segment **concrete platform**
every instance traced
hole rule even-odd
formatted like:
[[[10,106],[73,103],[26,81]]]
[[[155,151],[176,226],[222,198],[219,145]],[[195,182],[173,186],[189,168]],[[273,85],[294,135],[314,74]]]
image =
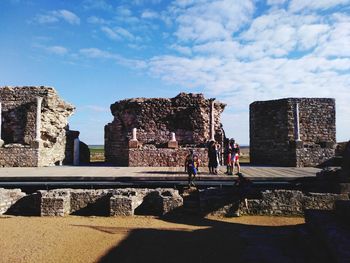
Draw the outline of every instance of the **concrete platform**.
[[[58,179],[76,179],[78,178],[82,180],[101,179],[119,179],[123,178],[136,179],[146,179],[161,180],[187,178],[187,174],[185,172],[183,167],[116,167],[94,166],[55,166],[57,167],[27,168],[20,168],[16,167],[10,168],[0,168],[0,181],[36,179],[43,180]],[[314,177],[320,169],[316,168],[272,167],[242,166],[241,171],[245,177],[252,179],[283,179],[287,180],[293,178],[293,179],[305,177]],[[225,174],[225,167],[221,167],[218,175],[210,175],[208,172],[208,168],[201,168],[197,178],[211,180],[230,180],[238,176],[229,176]]]
[[[56,167],[30,168],[0,168],[0,187],[30,189],[29,192],[38,189],[71,188],[85,188],[142,187],[182,187],[187,185],[188,181],[188,177],[183,167],[118,167],[96,166],[60,166]],[[299,184],[298,179],[306,178],[314,178],[320,169],[314,168],[270,167],[242,166],[241,170],[244,176],[248,178],[256,185],[272,185],[275,187],[287,187],[291,185]],[[230,176],[224,174],[226,168],[222,166],[218,175],[210,175],[207,168],[202,167],[196,178],[196,185],[201,187],[220,186],[232,186],[235,181],[238,177],[236,175]]]

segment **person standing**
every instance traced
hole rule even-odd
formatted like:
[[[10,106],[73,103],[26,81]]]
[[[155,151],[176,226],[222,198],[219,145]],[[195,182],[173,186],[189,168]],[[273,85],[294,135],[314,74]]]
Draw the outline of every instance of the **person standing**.
[[[234,142],[236,141],[233,138],[232,143],[232,145],[231,164],[232,169],[231,167],[232,174],[234,171],[234,167],[237,166],[237,173],[235,174],[240,174],[240,165],[239,161],[240,149],[238,144]]]
[[[232,151],[231,144],[231,140],[227,139],[226,138],[225,146],[225,150],[224,154],[225,152],[226,165],[226,169],[227,169],[225,174],[230,175],[232,175],[231,164],[231,159]]]
[[[208,156],[209,164],[208,162],[209,173],[212,174],[217,174],[218,160],[218,153],[215,141],[210,141],[208,147]]]
[[[197,174],[197,168],[196,164],[199,165],[199,158],[193,152],[193,150],[189,150],[189,154],[187,156],[185,160],[185,172],[189,173],[188,174],[188,187],[195,186],[194,181]]]

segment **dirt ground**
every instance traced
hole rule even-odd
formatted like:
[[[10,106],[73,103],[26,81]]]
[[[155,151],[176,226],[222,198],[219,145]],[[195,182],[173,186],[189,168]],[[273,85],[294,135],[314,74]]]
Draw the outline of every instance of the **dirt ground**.
[[[304,242],[300,242],[305,227],[303,218],[296,218],[256,216],[233,218],[219,218],[215,217],[201,218],[159,218],[146,216],[124,217],[86,217],[70,216],[62,218],[52,217],[13,217],[1,216],[0,221],[0,262],[7,262],[221,262],[228,259],[233,262],[311,262],[309,252],[305,252]]]

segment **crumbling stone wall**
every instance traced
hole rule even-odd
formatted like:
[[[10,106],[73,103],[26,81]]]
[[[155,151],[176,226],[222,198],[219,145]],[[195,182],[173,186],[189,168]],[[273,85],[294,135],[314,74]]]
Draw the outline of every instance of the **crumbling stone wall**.
[[[111,105],[111,111],[114,117],[113,122],[105,125],[105,153],[106,161],[113,164],[126,166],[136,164],[150,166],[146,159],[134,159],[134,157],[146,156],[153,151],[152,147],[147,147],[150,145],[157,149],[166,148],[171,137],[173,131],[176,135],[176,139],[180,148],[188,146],[195,148],[205,148],[208,141],[211,137],[211,100],[204,98],[203,94],[191,94],[181,93],[172,99],[158,98],[150,99],[142,98],[130,99],[119,101]],[[224,134],[220,120],[220,116],[226,105],[215,101],[213,114],[214,136],[217,141],[222,142]],[[139,151],[145,151],[137,156],[134,149],[130,154],[127,144],[132,137],[132,129],[137,127],[137,138],[140,144]],[[153,161],[155,166],[160,166],[164,164]],[[175,166],[184,165],[177,163]]]
[[[166,148],[155,148],[139,149],[135,148],[133,149],[129,149],[128,154],[129,152],[129,166],[133,167],[144,166],[148,166],[153,167],[160,166],[169,167],[184,166],[185,160],[189,152],[189,148],[170,149]],[[207,159],[208,153],[206,148],[197,148],[193,151],[198,157],[201,161],[201,166],[206,167],[208,166],[208,161]]]
[[[42,87],[4,87],[0,88],[0,100],[2,108],[2,124],[1,135],[4,145],[0,150],[1,166],[49,166],[62,161],[65,155],[67,123],[68,117],[74,113],[74,106],[65,102],[60,98],[54,88],[40,86]],[[43,98],[41,110],[40,142],[36,141],[36,135],[37,101],[37,97]]]
[[[20,199],[23,198],[26,194],[19,189],[8,189],[0,188],[0,215],[4,214],[8,209]]]
[[[259,101],[255,102],[250,105],[250,159],[253,164],[292,166],[300,167],[307,166],[316,166],[326,161],[334,156],[335,152],[334,148],[336,141],[335,114],[335,100],[327,98],[290,98],[270,101]],[[298,141],[297,134],[297,115],[296,104],[299,104],[299,129],[300,141]]]
[[[0,148],[0,167],[26,167],[24,166],[34,167],[38,166],[39,154],[39,150],[35,148],[33,148],[27,145],[17,144],[8,144]]]
[[[337,201],[340,200],[349,200],[349,194],[320,193],[304,192],[296,190],[262,190],[259,198],[256,198],[243,195],[240,191],[238,193],[231,190],[228,190],[216,188],[210,188],[199,191],[200,207],[201,213],[222,216],[253,215],[264,215],[287,216],[302,216],[306,210],[314,209],[317,210],[333,210]]]
[[[143,213],[155,215],[163,215],[183,205],[183,200],[178,191],[170,188],[163,188],[151,189],[143,188],[139,189],[133,188],[127,188],[123,189],[56,189],[48,191],[39,191],[41,199],[40,204],[40,216],[65,216],[69,214],[97,215],[102,215],[121,216],[134,215],[138,208],[139,213]]]

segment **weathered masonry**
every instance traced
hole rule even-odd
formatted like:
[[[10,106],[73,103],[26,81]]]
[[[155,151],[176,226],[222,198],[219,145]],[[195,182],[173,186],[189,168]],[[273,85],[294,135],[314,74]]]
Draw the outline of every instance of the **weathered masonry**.
[[[335,100],[330,98],[288,98],[284,99],[267,101],[259,101],[255,102],[250,105],[250,153],[251,163],[255,164],[274,165],[303,167],[304,166],[316,166],[332,158],[336,152],[334,148],[336,141],[335,112]]]
[[[193,149],[199,156],[202,161],[202,165],[207,165],[207,156],[206,143],[210,140],[214,139],[222,144],[224,140],[224,133],[220,119],[220,115],[225,108],[225,104],[215,101],[215,99],[205,99],[203,94],[191,94],[181,93],[172,99],[160,98],[155,98],[151,99],[141,98],[130,99],[119,101],[111,105],[111,111],[114,117],[113,121],[105,126],[105,158],[107,162],[115,165],[128,166],[182,166],[189,149]]]
[[[66,145],[66,133],[68,129],[68,117],[73,114],[75,108],[70,104],[60,99],[54,88],[40,86],[42,87],[4,87],[0,88],[0,113],[1,117],[0,126],[0,166],[13,167],[26,167],[49,166],[62,163],[65,157]]]

